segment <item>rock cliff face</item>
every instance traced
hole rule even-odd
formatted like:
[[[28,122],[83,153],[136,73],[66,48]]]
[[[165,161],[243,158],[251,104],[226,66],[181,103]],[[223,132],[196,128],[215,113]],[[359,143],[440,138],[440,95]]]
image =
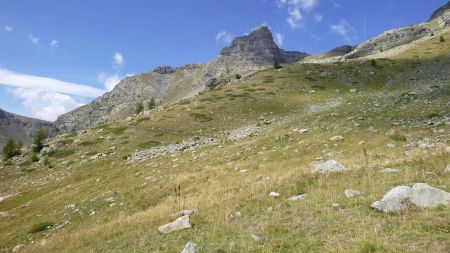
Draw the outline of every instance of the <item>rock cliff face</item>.
[[[448,2],[444,5],[438,9],[434,12],[433,13],[429,20],[427,21],[431,21],[436,19],[442,16],[447,12],[450,10],[450,1]]]
[[[26,144],[31,142],[32,139],[37,132],[39,130],[43,128],[52,128],[53,124],[50,122],[40,120],[26,117],[11,113],[5,111],[0,109],[0,148],[2,148],[8,138],[18,140]]]
[[[172,103],[182,99],[189,98],[203,91],[232,78],[237,74],[245,76],[264,69],[270,68],[275,61],[284,64],[294,63],[303,59],[308,54],[297,52],[290,52],[280,49],[273,40],[272,34],[267,27],[261,27],[253,31],[249,35],[236,38],[229,47],[225,48],[220,52],[219,57],[209,62],[201,64],[190,64],[177,68],[166,66],[158,67],[152,71],[124,78],[111,92],[107,93],[88,104],[60,116],[55,123],[55,134],[79,130],[106,122],[114,121],[133,114],[138,103],[144,103],[152,98],[161,103]]]

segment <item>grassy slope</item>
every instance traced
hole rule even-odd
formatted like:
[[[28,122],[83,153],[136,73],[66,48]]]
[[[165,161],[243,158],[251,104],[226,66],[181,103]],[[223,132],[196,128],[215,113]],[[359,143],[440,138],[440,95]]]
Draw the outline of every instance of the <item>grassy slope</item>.
[[[20,170],[10,166],[1,171],[0,193],[20,193],[1,203],[0,211],[8,211],[12,216],[0,219],[0,252],[9,250],[19,243],[28,244],[24,252],[179,252],[188,240],[196,242],[201,252],[449,252],[450,210],[446,208],[392,215],[379,213],[369,207],[393,186],[422,182],[450,191],[450,174],[442,172],[450,160],[440,149],[414,151],[406,155],[403,149],[404,142],[394,142],[387,132],[399,132],[412,142],[424,137],[448,139],[449,127],[444,125],[445,133],[434,132],[422,124],[414,126],[408,123],[397,125],[391,123],[415,119],[428,119],[434,115],[448,115],[449,84],[431,90],[429,103],[400,98],[417,87],[402,79],[394,84],[387,82],[400,73],[405,76],[411,75],[427,61],[449,56],[450,43],[439,43],[429,39],[421,47],[437,54],[427,59],[420,48],[390,60],[379,60],[375,68],[368,62],[321,65],[295,65],[283,69],[262,72],[247,80],[231,84],[169,107],[146,118],[90,129],[88,133],[65,137],[67,153],[49,159],[53,168],[42,165],[23,166]],[[175,143],[194,136],[223,136],[222,132],[251,124],[261,123],[260,116],[277,119],[256,136],[235,142],[221,140],[221,144],[138,163],[128,163],[121,158],[139,149],[153,145]],[[310,162],[331,151],[341,152],[335,159],[353,170],[328,176],[311,175]],[[193,229],[163,235],[158,233],[157,227],[173,220],[170,214],[181,208],[198,208],[198,213],[192,216]],[[87,161],[89,156],[98,152],[107,153],[112,146],[117,147],[114,154],[98,161]],[[32,226],[41,222],[53,222],[54,226],[43,232],[31,233]],[[346,188],[362,191],[361,197],[346,199],[343,192]],[[307,199],[301,202],[287,202],[285,198],[307,192]],[[376,172],[385,167],[401,168],[400,174],[383,174]],[[180,185],[182,190],[181,204],[177,202],[173,188]],[[333,143],[328,139],[335,135],[344,135],[345,142]],[[310,128],[309,132],[303,134],[293,133],[292,128]],[[282,194],[276,199],[267,197],[272,190]],[[76,204],[77,211],[63,208],[70,203]],[[254,182],[256,175],[266,175],[266,180]],[[363,147],[368,151],[369,167],[363,155]],[[351,86],[359,87],[359,93],[349,93]],[[387,143],[397,143],[395,150],[386,148]],[[340,203],[342,210],[332,209],[332,203]],[[65,221],[71,222],[63,228],[55,228]],[[230,217],[239,211],[242,215],[239,219]],[[251,234],[260,236],[261,240],[253,241]],[[81,143],[69,143],[76,138],[81,138]],[[368,131],[371,125],[379,132]],[[110,206],[112,196],[116,205]],[[363,139],[366,145],[358,144]]]

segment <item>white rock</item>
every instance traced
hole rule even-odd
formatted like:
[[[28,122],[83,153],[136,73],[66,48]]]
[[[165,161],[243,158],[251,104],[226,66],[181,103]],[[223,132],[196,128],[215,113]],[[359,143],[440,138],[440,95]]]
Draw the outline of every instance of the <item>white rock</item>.
[[[344,191],[345,196],[348,198],[352,198],[360,195],[360,192],[355,190],[348,189]]]
[[[197,249],[197,245],[193,242],[189,241],[186,245],[184,249],[180,252],[183,253],[195,253]]]
[[[21,251],[24,247],[24,245],[22,244],[18,244],[20,245],[16,245],[13,249],[12,252],[17,252]]]
[[[450,164],[448,164],[445,170],[446,173],[450,173]]]
[[[14,195],[8,195],[6,196],[0,197],[0,203],[9,198],[13,196]]]
[[[304,128],[306,129],[300,129],[296,131],[301,134],[302,134],[309,131],[309,129],[308,129]]]
[[[65,206],[65,209],[75,209],[76,205],[74,204],[69,204]]]
[[[334,160],[330,160],[323,163],[318,163],[314,164],[313,171],[313,173],[317,173],[324,174],[328,173],[337,172],[344,170],[345,170],[345,167],[341,164]]]
[[[381,200],[375,202],[370,206],[373,208],[383,212],[399,212],[408,209],[410,204],[422,209],[428,208],[432,208],[436,207],[440,205],[448,205],[450,202],[450,193],[444,191],[430,186],[426,184],[422,183],[416,183],[412,187],[406,186],[399,186],[394,188],[387,192]]]
[[[9,216],[9,212],[5,211],[4,212],[0,212],[0,217],[4,218]]]
[[[275,192],[270,192],[269,195],[271,197],[278,197],[281,195],[279,193]]]
[[[330,141],[336,141],[337,142],[344,141],[344,137],[342,136],[332,136],[334,137],[330,138]]]
[[[393,168],[387,168],[380,170],[377,172],[384,173],[399,173],[400,171],[399,169]]]
[[[193,226],[188,222],[190,221],[190,217],[187,215],[185,215],[177,219],[173,222],[159,227],[159,232],[162,233],[168,233],[179,230],[191,228]]]
[[[302,195],[293,196],[289,198],[288,197],[288,201],[300,201],[305,199],[307,195],[308,194],[300,194]]]
[[[396,147],[396,145],[391,143],[388,143],[386,146],[387,148],[391,148],[392,149]]]
[[[197,212],[197,209],[188,209],[186,210],[182,210],[173,214],[173,216],[178,217],[187,215],[190,216]]]
[[[358,90],[354,88],[352,89],[350,89],[351,94],[352,93],[356,93]]]

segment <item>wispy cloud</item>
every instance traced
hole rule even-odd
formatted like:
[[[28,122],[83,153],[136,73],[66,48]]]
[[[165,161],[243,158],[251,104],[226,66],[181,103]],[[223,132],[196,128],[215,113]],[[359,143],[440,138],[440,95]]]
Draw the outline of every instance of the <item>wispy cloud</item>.
[[[105,91],[100,89],[85,85],[68,82],[66,82],[51,78],[17,73],[0,67],[0,84],[6,85],[18,88],[26,88],[31,89],[31,88],[57,92],[84,97],[96,97],[104,93]]]
[[[52,121],[56,120],[58,116],[74,109],[84,104],[78,102],[73,98],[71,96],[53,91],[46,90],[37,88],[12,88],[7,90],[16,97],[22,100],[22,103],[25,108],[30,111],[33,117],[45,120]]]
[[[317,14],[314,15],[314,20],[316,23],[320,23],[323,19],[323,15],[317,13]]]
[[[342,19],[339,23],[330,25],[330,28],[332,32],[342,37],[346,43],[351,43],[355,41],[356,39],[356,35],[354,27],[344,19]]]
[[[51,46],[49,47],[54,47],[52,48],[57,47],[59,46],[59,41],[55,40],[52,40],[49,45]]]
[[[312,10],[319,2],[319,0],[276,0],[276,5],[280,8],[287,6],[288,10],[288,17],[286,20],[290,27],[293,28],[297,28],[301,27],[304,18],[302,14],[303,11],[308,12]]]
[[[122,54],[123,53],[117,52],[116,51],[113,55],[113,68],[115,69],[119,69],[123,67],[124,65],[124,58]]]
[[[40,38],[37,37],[30,33],[28,35],[28,39],[29,39],[31,43],[36,44],[38,44],[40,42]]]
[[[231,43],[234,37],[232,33],[228,32],[227,32],[224,30],[223,30],[219,32],[215,37],[216,42],[219,43],[227,44],[227,45]]]
[[[7,32],[12,32],[13,30],[13,28],[12,27],[8,25],[4,25],[3,28],[4,31]]]
[[[275,33],[275,35],[274,40],[276,44],[280,47],[283,45],[284,39],[284,35],[280,33],[276,32],[278,33]]]

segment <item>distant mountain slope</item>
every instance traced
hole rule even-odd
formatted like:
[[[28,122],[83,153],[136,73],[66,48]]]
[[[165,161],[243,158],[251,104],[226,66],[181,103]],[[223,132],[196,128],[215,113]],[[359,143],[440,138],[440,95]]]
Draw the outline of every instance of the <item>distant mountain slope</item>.
[[[431,21],[437,18],[442,16],[443,15],[449,10],[450,10],[450,1],[448,2],[444,5],[435,11],[432,15],[428,21]]]
[[[235,79],[236,75],[245,76],[272,66],[275,61],[286,64],[297,62],[308,55],[305,53],[284,51],[275,44],[272,34],[268,28],[264,26],[252,31],[249,35],[235,38],[230,47],[224,48],[216,59],[203,64],[189,64],[178,68],[164,67],[159,67],[152,71],[124,78],[112,91],[96,99],[91,103],[76,109],[59,117],[56,122],[56,128],[58,132],[68,132],[85,128],[103,123],[121,119],[134,114],[137,103],[146,102],[153,98],[166,104],[194,96],[212,86]]]
[[[30,143],[32,138],[37,132],[39,130],[43,128],[49,128],[53,127],[53,123],[37,119],[30,118],[7,112],[1,109],[0,110],[0,148],[2,148],[8,138],[19,140],[24,143]]]

